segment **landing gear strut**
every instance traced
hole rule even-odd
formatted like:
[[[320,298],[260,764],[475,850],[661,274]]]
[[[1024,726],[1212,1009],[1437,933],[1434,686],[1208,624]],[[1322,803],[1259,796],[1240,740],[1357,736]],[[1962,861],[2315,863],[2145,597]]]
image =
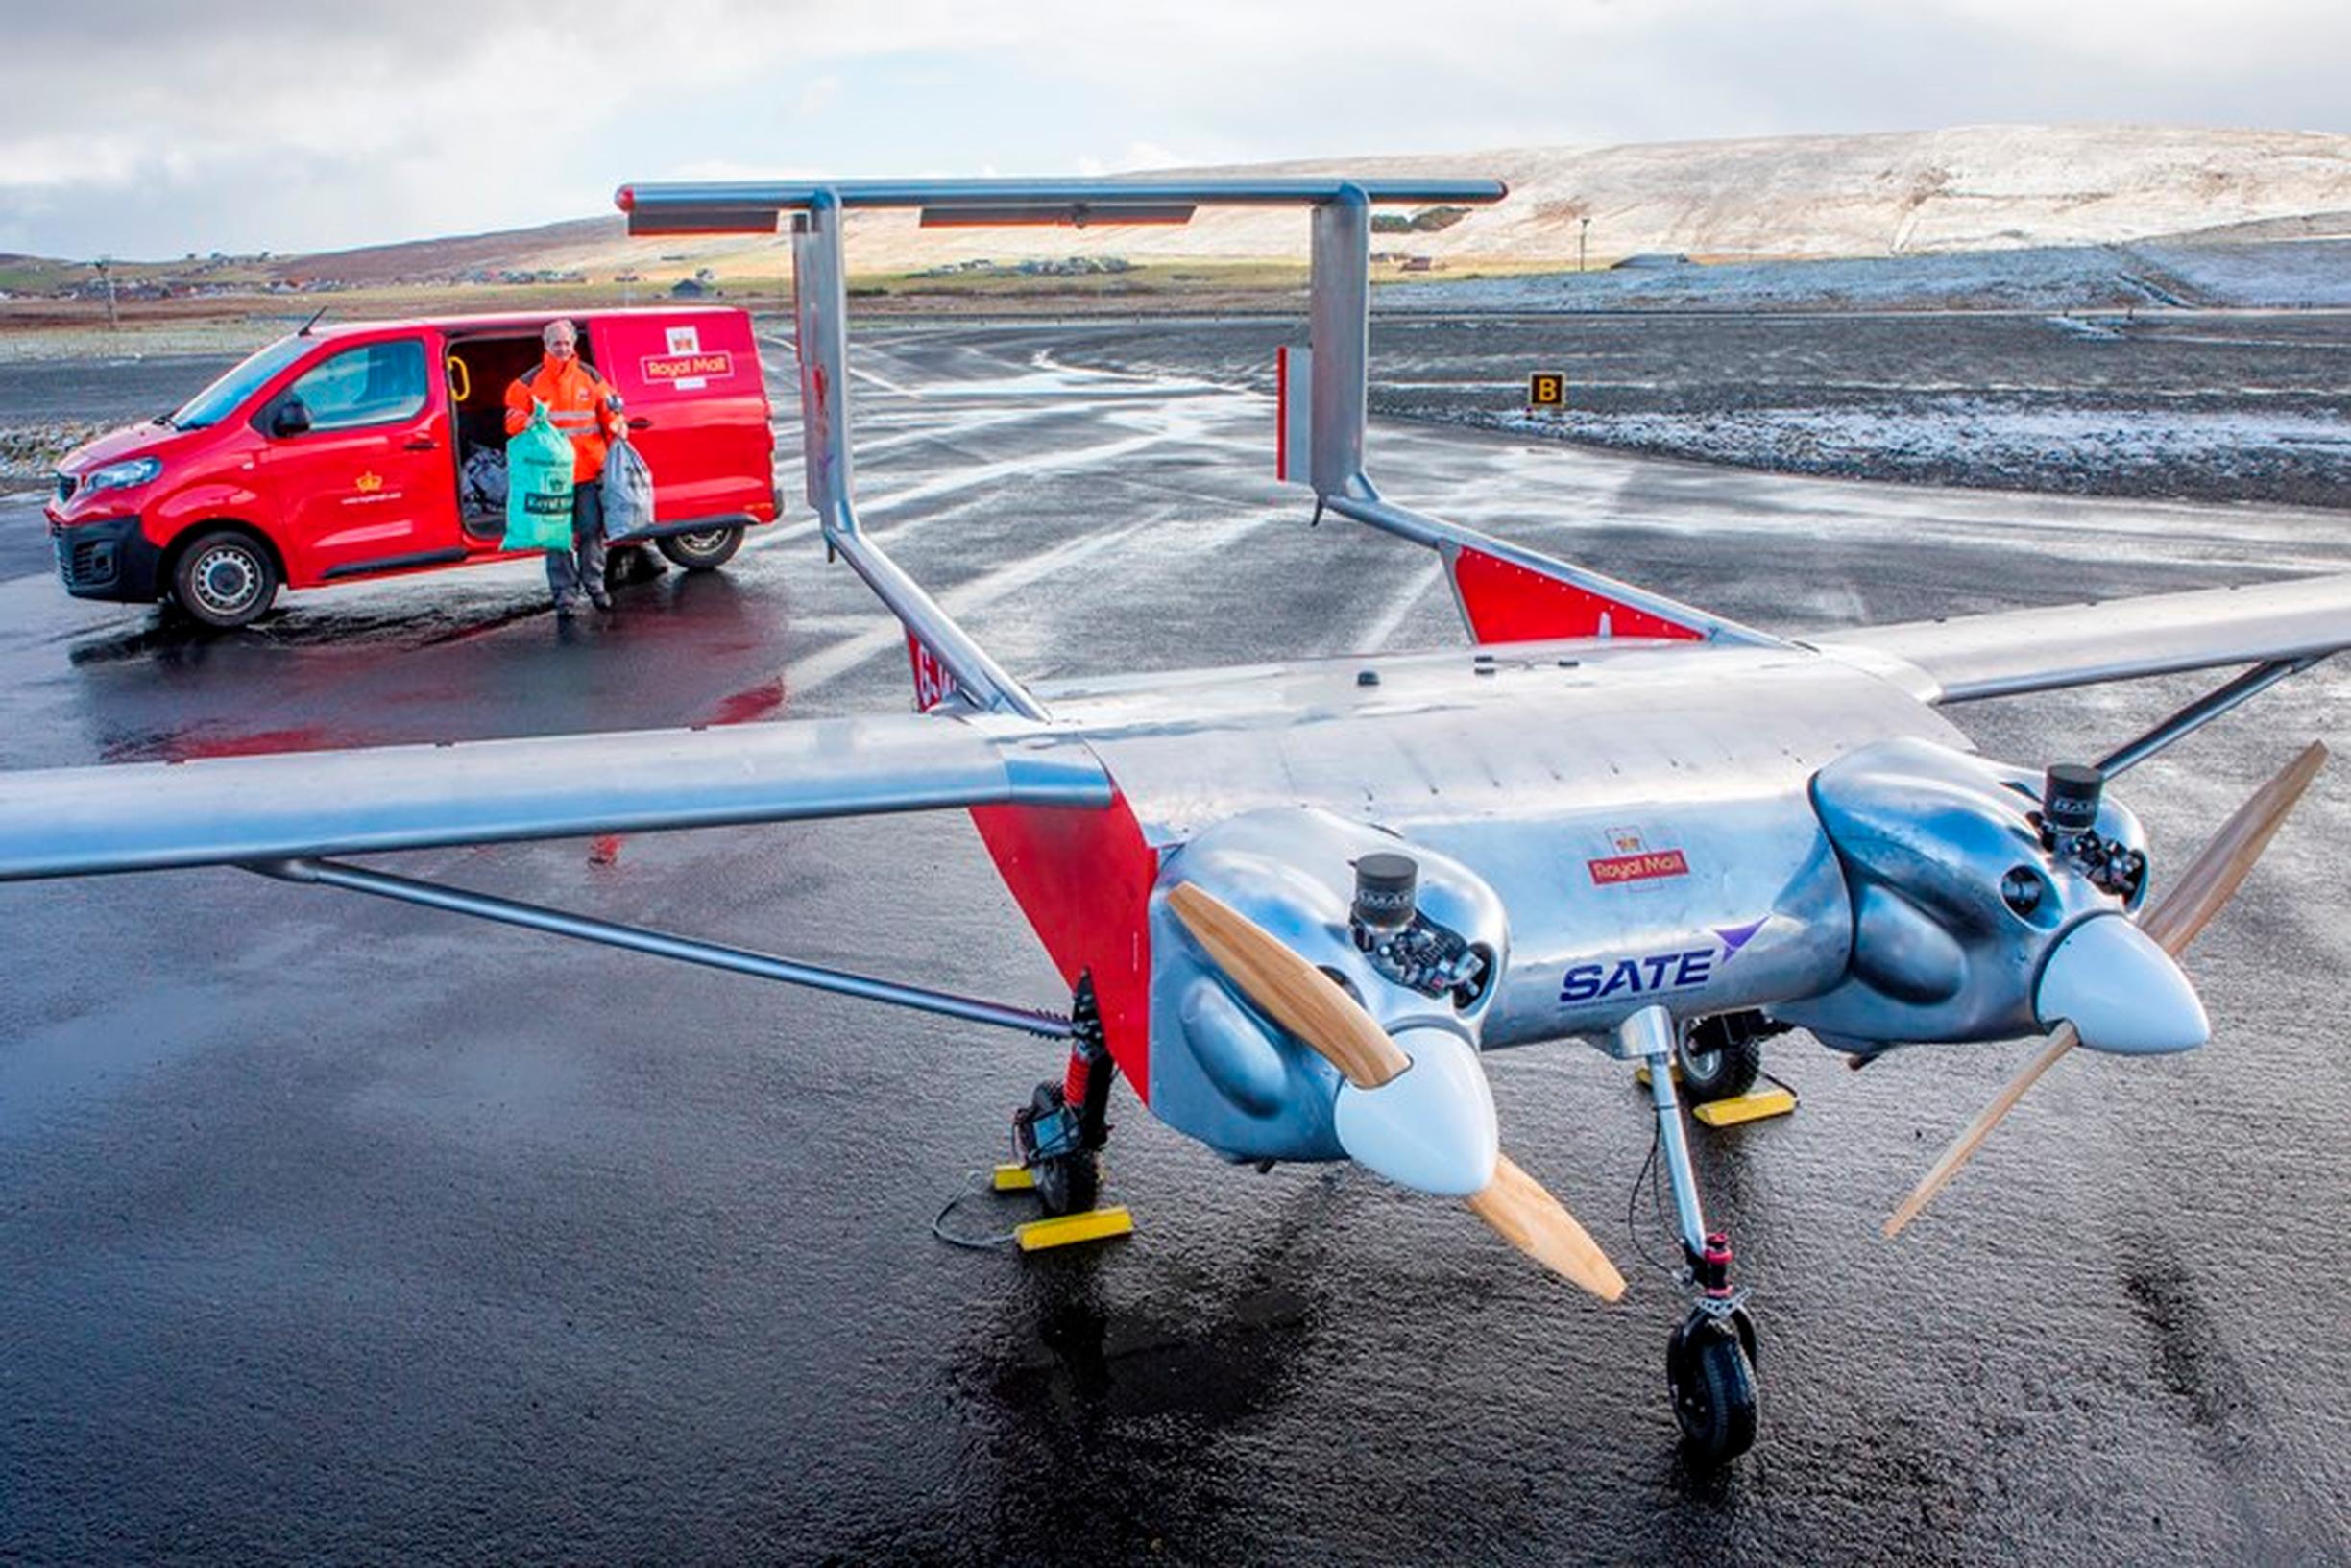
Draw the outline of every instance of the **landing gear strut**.
[[[1669,1338],[1666,1361],[1668,1388],[1678,1425],[1693,1456],[1709,1463],[1725,1462],[1750,1448],[1757,1433],[1756,1327],[1745,1306],[1745,1292],[1730,1286],[1732,1252],[1726,1233],[1707,1230],[1669,1067],[1680,1036],[1675,1022],[1665,1008],[1652,1005],[1625,1020],[1619,1030],[1622,1053],[1646,1060],[1663,1166],[1672,1194],[1686,1266],[1684,1277],[1696,1296],[1689,1315]]]
[[[1036,1192],[1047,1215],[1053,1218],[1095,1209],[1100,1188],[1100,1152],[1107,1138],[1106,1107],[1115,1068],[1105,1045],[1090,977],[1081,977],[1075,991],[1070,1053],[1062,1080],[1040,1082],[1028,1104],[1014,1113],[1013,1139],[1017,1161],[1032,1172]]]

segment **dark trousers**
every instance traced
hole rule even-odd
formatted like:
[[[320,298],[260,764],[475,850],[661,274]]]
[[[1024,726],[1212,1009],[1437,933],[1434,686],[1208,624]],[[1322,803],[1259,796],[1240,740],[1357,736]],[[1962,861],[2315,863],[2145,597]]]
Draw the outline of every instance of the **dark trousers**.
[[[554,603],[558,609],[575,606],[582,595],[604,591],[605,551],[600,486],[594,479],[576,483],[573,490],[573,542],[570,550],[551,550],[545,553],[546,577]]]

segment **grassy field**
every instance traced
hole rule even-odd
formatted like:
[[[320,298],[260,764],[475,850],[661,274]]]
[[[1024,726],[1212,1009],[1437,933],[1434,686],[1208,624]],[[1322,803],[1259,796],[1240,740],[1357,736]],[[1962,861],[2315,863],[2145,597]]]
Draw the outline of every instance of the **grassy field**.
[[[118,299],[111,329],[104,299],[23,297],[0,301],[0,361],[247,351],[293,329],[324,307],[329,321],[597,309],[667,302],[667,285],[584,284],[402,285],[300,292],[249,291],[156,300]],[[1178,260],[1142,262],[1122,273],[1033,277],[1006,271],[947,274],[880,272],[852,275],[847,286],[861,314],[1127,315],[1284,311],[1301,307],[1308,269],[1296,260]],[[788,276],[722,276],[706,301],[767,312],[790,308]],[[1380,286],[1406,289],[1424,283],[1548,271],[1554,263],[1481,263],[1476,269],[1406,274],[1391,262],[1374,265],[1373,279]],[[0,292],[56,288],[94,276],[91,270],[9,257],[0,261]],[[126,285],[181,264],[151,264],[116,272]],[[214,281],[233,282],[225,270]]]

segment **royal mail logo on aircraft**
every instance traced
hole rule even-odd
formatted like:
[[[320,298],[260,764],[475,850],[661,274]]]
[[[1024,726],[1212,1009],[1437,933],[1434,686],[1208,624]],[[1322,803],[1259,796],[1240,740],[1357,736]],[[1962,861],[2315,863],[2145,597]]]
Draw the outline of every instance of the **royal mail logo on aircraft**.
[[[1588,860],[1588,871],[1595,886],[1613,886],[1684,876],[1689,872],[1686,857],[1681,849],[1653,850],[1647,847],[1637,828],[1612,828],[1606,831],[1610,846],[1616,854]]]

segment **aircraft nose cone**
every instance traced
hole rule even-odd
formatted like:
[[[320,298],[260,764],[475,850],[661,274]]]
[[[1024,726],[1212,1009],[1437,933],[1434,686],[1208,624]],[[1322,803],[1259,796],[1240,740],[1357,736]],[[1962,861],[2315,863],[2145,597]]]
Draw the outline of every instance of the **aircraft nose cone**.
[[[1386,1083],[1369,1090],[1344,1083],[1335,1105],[1335,1126],[1341,1142],[1352,1158],[1398,1184],[1440,1195],[1468,1196],[1484,1191],[1493,1180],[1498,1153],[1495,1115],[1489,1088],[1472,1048],[1458,1036],[1442,1029],[1407,1027],[1394,1033],[1395,1042],[1412,1059],[1412,1067]]]
[[[2210,1033],[2208,1019],[2189,978],[2163,949],[2124,916],[2110,913],[2092,916],[2061,939],[2045,963],[2035,993],[2035,1010],[2045,1028],[2071,1020],[2088,1048],[2123,1054],[2146,1054],[2182,1051],[2204,1044]]]

